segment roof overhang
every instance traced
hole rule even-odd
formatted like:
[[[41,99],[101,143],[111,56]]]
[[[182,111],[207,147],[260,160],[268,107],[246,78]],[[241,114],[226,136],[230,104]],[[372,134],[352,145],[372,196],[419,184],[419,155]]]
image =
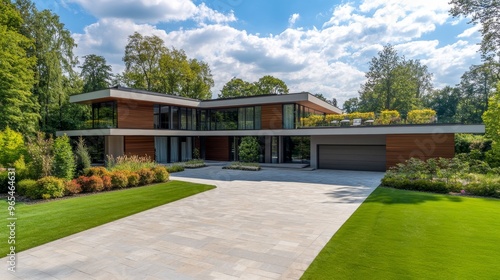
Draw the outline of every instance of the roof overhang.
[[[193,107],[199,107],[200,101],[198,100],[185,98],[163,94],[147,93],[140,91],[125,90],[112,88],[102,90],[86,93],[70,96],[70,103],[76,103],[89,104],[94,103],[120,99],[137,101],[140,102],[145,102],[165,104],[172,104],[180,106]]]
[[[75,103],[88,104],[108,101],[120,99],[125,100],[130,100],[140,102],[146,102],[160,104],[169,104],[179,106],[194,107],[203,109],[253,106],[260,105],[282,103],[280,104],[293,103],[297,103],[328,114],[339,114],[343,113],[340,109],[306,92],[289,94],[277,95],[250,96],[248,97],[205,100],[201,101],[199,100],[151,92],[122,88],[110,88],[97,91],[70,96],[70,102]]]
[[[409,125],[387,126],[359,127],[312,128],[300,129],[257,130],[224,130],[202,131],[176,130],[144,129],[117,129],[119,128],[59,131],[55,134],[59,136],[65,134],[69,136],[170,136],[294,136],[351,135],[383,135],[406,134],[435,134],[466,133],[481,134],[485,132],[485,126],[481,124],[475,125],[444,125]]]

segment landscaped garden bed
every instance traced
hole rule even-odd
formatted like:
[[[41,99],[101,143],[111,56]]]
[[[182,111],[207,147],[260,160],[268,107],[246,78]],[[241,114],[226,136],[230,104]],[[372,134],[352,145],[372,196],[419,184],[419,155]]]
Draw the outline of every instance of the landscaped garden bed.
[[[237,162],[233,162],[228,165],[223,167],[223,169],[243,170],[248,171],[257,171],[261,170],[260,164],[256,163]]]

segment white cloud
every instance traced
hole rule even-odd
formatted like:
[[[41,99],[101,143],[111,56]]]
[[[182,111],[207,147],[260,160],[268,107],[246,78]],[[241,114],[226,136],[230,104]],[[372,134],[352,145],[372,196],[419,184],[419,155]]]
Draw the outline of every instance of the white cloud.
[[[299,13],[295,13],[291,15],[288,21],[290,27],[293,26],[300,17]]]
[[[474,26],[463,31],[461,34],[457,35],[457,38],[466,38],[470,37],[474,35],[477,35],[479,30],[480,30],[480,24],[479,24],[474,25]]]
[[[142,23],[152,23],[176,21],[183,21],[191,19],[200,22],[208,21],[218,23],[236,21],[233,11],[226,15],[207,7],[204,2],[197,6],[190,0],[123,0],[119,1],[115,0],[68,0],[67,1],[79,4],[87,11],[98,18],[117,18],[133,20]]]
[[[400,54],[410,59],[420,59],[434,75],[434,82],[437,87],[456,84],[459,80],[460,76],[470,65],[479,61],[477,41],[469,38],[445,45],[440,38],[430,39],[423,39],[423,35],[431,36],[438,26],[451,24],[447,9],[447,0],[424,1],[416,3],[406,1],[366,0],[361,5],[345,4],[336,8],[321,29],[298,29],[290,27],[279,34],[267,36],[249,33],[224,24],[237,19],[232,12],[224,15],[209,9],[204,3],[195,7],[195,11],[190,17],[200,22],[207,21],[213,24],[202,24],[189,29],[180,29],[167,32],[157,29],[154,25],[148,24],[136,19],[102,19],[91,25],[86,27],[83,34],[73,34],[78,44],[77,54],[81,56],[86,54],[93,53],[105,56],[115,72],[120,72],[124,69],[122,59],[128,36],[136,31],[146,35],[154,34],[165,40],[166,45],[184,49],[188,56],[204,60],[210,65],[215,82],[213,90],[214,96],[218,94],[223,85],[234,76],[253,82],[264,75],[272,75],[284,80],[292,92],[308,91],[314,93],[321,93],[330,99],[334,97],[338,99],[340,105],[347,99],[358,95],[359,86],[365,81],[364,72],[367,71],[370,59],[388,43],[393,44]],[[151,2],[164,4],[168,1],[142,0],[142,3]],[[295,23],[299,16],[290,16],[290,23]]]

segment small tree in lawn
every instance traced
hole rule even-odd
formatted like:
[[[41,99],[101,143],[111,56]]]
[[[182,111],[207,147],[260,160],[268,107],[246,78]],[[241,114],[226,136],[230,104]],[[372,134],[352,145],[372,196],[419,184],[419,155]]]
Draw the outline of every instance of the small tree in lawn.
[[[239,157],[240,161],[245,162],[258,162],[259,156],[259,149],[260,147],[258,142],[256,138],[254,137],[248,136],[243,138],[239,147]]]
[[[62,135],[64,136],[57,137],[54,142],[54,174],[56,177],[63,178],[69,180],[73,179],[75,168],[75,162],[72,150],[70,144],[68,135]]]
[[[83,171],[91,166],[91,160],[89,152],[84,140],[83,137],[79,136],[75,151],[76,174],[80,175],[84,172]]]

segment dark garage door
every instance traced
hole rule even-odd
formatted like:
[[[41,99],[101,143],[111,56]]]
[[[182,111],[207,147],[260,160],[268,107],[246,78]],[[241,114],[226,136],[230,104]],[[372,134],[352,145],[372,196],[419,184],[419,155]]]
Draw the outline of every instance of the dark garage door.
[[[355,170],[368,171],[386,171],[386,145],[318,145],[318,168],[323,169]]]

